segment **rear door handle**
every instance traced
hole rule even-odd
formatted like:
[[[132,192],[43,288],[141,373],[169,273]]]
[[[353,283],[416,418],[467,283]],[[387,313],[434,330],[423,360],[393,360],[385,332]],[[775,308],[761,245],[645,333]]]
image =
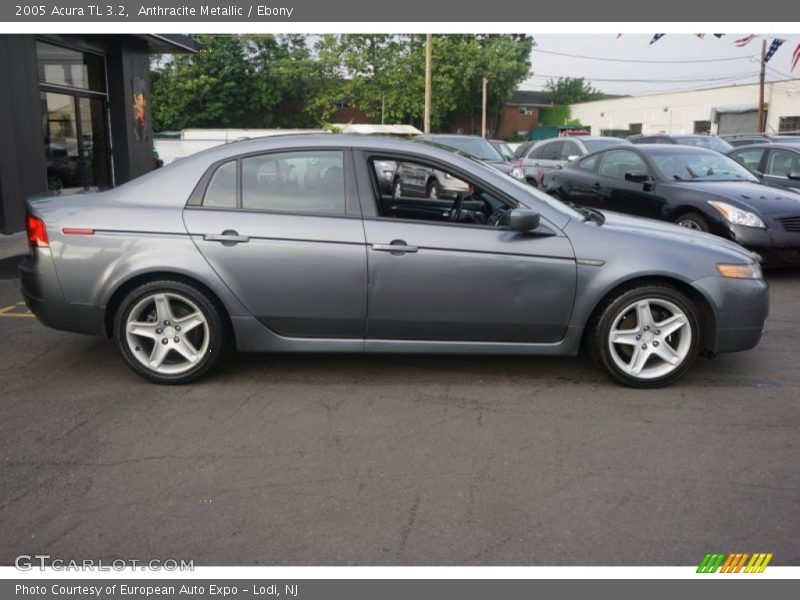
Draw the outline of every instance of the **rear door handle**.
[[[596,190],[600,190],[602,186],[598,183],[594,183],[592,186],[592,189]]]
[[[211,241],[220,242],[224,244],[229,244],[244,243],[249,241],[249,236],[239,235],[238,232],[231,230],[226,230],[219,234],[207,234],[202,237],[206,241]]]
[[[405,241],[401,240],[394,240],[388,244],[372,244],[371,248],[375,251],[387,251],[393,253],[414,253],[418,251],[418,247],[407,245]]]

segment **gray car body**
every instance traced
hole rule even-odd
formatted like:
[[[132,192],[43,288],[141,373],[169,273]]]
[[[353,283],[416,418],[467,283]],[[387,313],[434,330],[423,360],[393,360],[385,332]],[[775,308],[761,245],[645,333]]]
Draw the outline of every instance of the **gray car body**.
[[[768,308],[768,291],[763,279],[724,279],[717,273],[717,263],[752,264],[754,255],[732,242],[667,224],[608,213],[604,224],[584,220],[553,199],[478,162],[434,147],[402,141],[357,136],[277,136],[234,143],[204,151],[106,192],[28,199],[28,211],[46,223],[50,247],[34,249],[21,265],[22,291],[28,305],[42,322],[54,328],[84,333],[110,335],[114,312],[125,294],[141,282],[156,278],[178,278],[203,288],[219,302],[230,322],[240,351],[319,352],[394,352],[571,355],[578,353],[585,328],[599,304],[615,290],[637,280],[669,282],[696,300],[705,323],[704,352],[709,355],[752,348],[760,338]],[[338,217],[195,207],[187,204],[211,167],[238,155],[306,149],[342,149],[345,154],[346,215]],[[521,208],[530,208],[541,215],[540,225],[531,232],[462,224],[418,222],[379,217],[366,157],[389,160],[420,159],[471,180]],[[230,230],[249,238],[249,243],[221,243],[207,238]],[[400,242],[415,248],[408,252],[387,252],[385,245]],[[64,228],[92,229],[94,235],[70,235]]]
[[[556,138],[546,139],[534,144],[521,153],[519,157],[526,180],[532,185],[539,187],[543,176],[548,171],[561,167],[570,161],[594,151],[587,148],[586,141],[595,141],[610,145],[624,145],[630,143],[623,139],[604,136],[562,136]]]

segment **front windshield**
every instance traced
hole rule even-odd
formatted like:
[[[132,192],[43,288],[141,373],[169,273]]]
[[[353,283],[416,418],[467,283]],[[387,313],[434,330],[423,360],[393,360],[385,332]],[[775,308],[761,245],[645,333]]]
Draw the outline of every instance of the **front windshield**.
[[[675,138],[680,144],[697,146],[709,148],[723,153],[731,150],[733,146],[721,139],[713,136],[696,137],[690,136],[676,136]]]
[[[719,153],[704,151],[683,151],[681,152],[660,152],[651,154],[650,158],[665,179],[679,181],[739,181],[758,182],[757,178],[747,169],[735,161]]]
[[[468,137],[449,137],[445,138],[435,138],[430,141],[464,152],[481,160],[487,161],[504,162],[502,155],[487,141],[483,139]]]

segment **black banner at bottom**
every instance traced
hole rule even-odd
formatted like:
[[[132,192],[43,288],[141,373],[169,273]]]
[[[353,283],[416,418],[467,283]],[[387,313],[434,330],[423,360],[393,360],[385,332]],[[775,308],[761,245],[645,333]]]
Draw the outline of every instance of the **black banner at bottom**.
[[[518,599],[532,600],[545,594],[550,597],[591,598],[645,598],[649,600],[702,597],[715,597],[727,600],[752,599],[756,593],[760,599],[797,597],[798,581],[792,580],[716,576],[710,575],[684,580],[553,580],[537,579],[515,580],[440,580],[335,579],[331,580],[234,580],[153,579],[125,580],[107,579],[85,580],[70,579],[0,580],[0,596],[3,600],[20,599],[84,600],[89,599],[116,600],[180,600],[184,599],[271,600],[278,598],[285,600],[441,600],[445,599],[470,600]]]

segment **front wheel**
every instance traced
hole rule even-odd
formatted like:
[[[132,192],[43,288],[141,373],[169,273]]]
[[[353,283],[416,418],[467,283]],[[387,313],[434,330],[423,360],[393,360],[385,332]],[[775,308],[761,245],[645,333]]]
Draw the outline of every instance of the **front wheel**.
[[[115,317],[114,327],[115,341],[125,361],[132,370],[144,378],[156,383],[169,384],[182,384],[195,380],[206,372],[218,361],[226,347],[228,335],[220,310],[207,294],[196,288],[181,282],[164,280],[146,283],[131,291],[123,300]]]
[[[437,182],[432,180],[428,185],[426,194],[429,199],[435,200],[439,198],[441,191]]]
[[[709,227],[707,221],[703,216],[695,212],[681,214],[675,221],[677,225],[698,231],[709,232]]]
[[[672,383],[684,375],[692,366],[700,352],[702,335],[698,312],[694,304],[685,294],[674,288],[661,285],[647,285],[626,290],[607,301],[601,310],[590,331],[588,342],[591,356],[609,375],[621,383],[630,387],[649,388],[665,386]]]

